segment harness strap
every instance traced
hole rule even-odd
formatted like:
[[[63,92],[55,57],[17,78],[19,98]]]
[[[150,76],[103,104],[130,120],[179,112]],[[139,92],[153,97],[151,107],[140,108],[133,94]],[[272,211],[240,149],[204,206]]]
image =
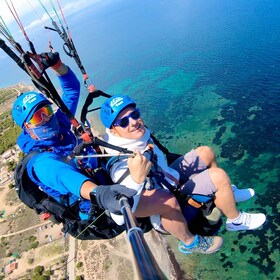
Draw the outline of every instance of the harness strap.
[[[157,172],[163,173],[163,174],[171,180],[175,182],[178,187],[180,184],[179,180],[171,174],[168,172],[164,171],[161,167],[157,165]]]
[[[60,195],[60,203],[67,206],[68,208],[70,205],[70,195],[68,194],[64,195]]]
[[[162,170],[157,164],[157,158],[155,154],[153,153],[150,158],[153,164],[150,172],[148,176],[150,179],[155,178],[158,182],[162,184],[169,189],[169,191],[173,193],[176,191],[176,187],[175,187],[171,184],[164,178],[165,176],[172,180],[178,185],[179,185],[179,181],[172,175],[169,173]],[[117,156],[116,157],[112,157],[107,163],[106,168],[109,174],[112,167],[116,162],[125,157],[121,157]],[[117,181],[116,183],[119,184],[127,177],[130,173],[129,169],[126,169],[126,170],[122,175]],[[151,153],[152,149],[148,151]]]
[[[129,177],[130,172],[129,169],[126,169],[126,170],[121,177],[117,180],[116,184],[120,184],[128,175]]]
[[[154,176],[160,180],[173,194],[174,189],[176,189],[176,187],[170,184],[165,178],[165,176],[176,183],[176,184],[178,187],[180,183],[178,179],[168,172],[164,171],[158,164],[158,158],[156,154],[155,153],[152,159],[152,170],[151,168],[152,172],[154,168]]]
[[[171,184],[164,178],[164,174],[162,172],[161,174],[156,171],[152,170],[151,170],[149,174],[150,179],[151,178],[154,178],[160,183],[166,187],[167,187],[170,192],[174,194],[176,190],[176,187]]]

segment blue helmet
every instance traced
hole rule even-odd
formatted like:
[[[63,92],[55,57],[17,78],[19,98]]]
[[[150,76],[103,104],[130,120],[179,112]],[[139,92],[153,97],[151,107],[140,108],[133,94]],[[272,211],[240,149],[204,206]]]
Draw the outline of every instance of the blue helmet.
[[[119,94],[114,96],[113,96],[108,99],[102,104],[100,112],[100,117],[103,124],[106,128],[111,128],[119,113],[124,109],[129,106],[137,107],[136,106],[136,104],[129,96],[125,95]]]
[[[52,104],[43,94],[35,92],[25,92],[18,96],[13,105],[12,112],[12,116],[16,124],[23,128],[25,122],[27,122],[30,117],[31,117],[38,107],[40,105],[45,105]]]

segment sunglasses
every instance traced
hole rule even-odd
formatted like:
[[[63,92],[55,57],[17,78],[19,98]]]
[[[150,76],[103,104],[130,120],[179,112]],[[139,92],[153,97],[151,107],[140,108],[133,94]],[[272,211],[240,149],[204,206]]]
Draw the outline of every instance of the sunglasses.
[[[119,126],[123,128],[126,128],[129,124],[129,118],[133,118],[131,119],[135,120],[139,119],[141,115],[139,109],[137,108],[128,115],[116,121],[113,125],[114,126]]]
[[[41,108],[34,113],[32,117],[29,121],[28,123],[36,126],[40,125],[45,119],[45,117],[48,117],[48,120],[53,114],[53,110],[51,106],[49,105],[48,105]]]

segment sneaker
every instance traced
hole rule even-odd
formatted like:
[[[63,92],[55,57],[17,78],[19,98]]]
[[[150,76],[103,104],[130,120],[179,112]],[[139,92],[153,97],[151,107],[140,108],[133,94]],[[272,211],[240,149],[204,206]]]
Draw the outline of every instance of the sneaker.
[[[254,214],[242,212],[240,215],[241,215],[237,222],[229,221],[231,220],[227,219],[226,224],[226,228],[229,232],[230,231],[251,230],[256,229],[263,225],[266,220],[266,216],[263,214],[262,213]]]
[[[251,188],[243,189],[238,189],[235,185],[231,185],[232,189],[235,199],[236,202],[240,202],[245,201],[249,199],[255,195],[255,191]]]
[[[197,252],[198,253],[207,254],[211,254],[216,252],[219,251],[223,244],[223,240],[222,237],[216,236],[205,236],[195,235],[195,237],[194,242],[190,245],[189,246],[185,245],[182,241],[180,241],[178,247],[179,251],[185,254],[189,254]]]

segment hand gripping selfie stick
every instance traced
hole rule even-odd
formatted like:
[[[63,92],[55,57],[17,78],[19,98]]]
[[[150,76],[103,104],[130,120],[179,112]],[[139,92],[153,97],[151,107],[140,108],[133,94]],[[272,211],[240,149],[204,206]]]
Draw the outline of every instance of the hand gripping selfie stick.
[[[151,252],[144,238],[143,234],[143,230],[138,226],[137,222],[126,197],[122,195],[119,201],[122,213],[124,218],[127,237],[131,245],[133,254],[134,260],[136,267],[138,279],[149,280],[167,280],[167,277],[163,273],[158,265]]]

